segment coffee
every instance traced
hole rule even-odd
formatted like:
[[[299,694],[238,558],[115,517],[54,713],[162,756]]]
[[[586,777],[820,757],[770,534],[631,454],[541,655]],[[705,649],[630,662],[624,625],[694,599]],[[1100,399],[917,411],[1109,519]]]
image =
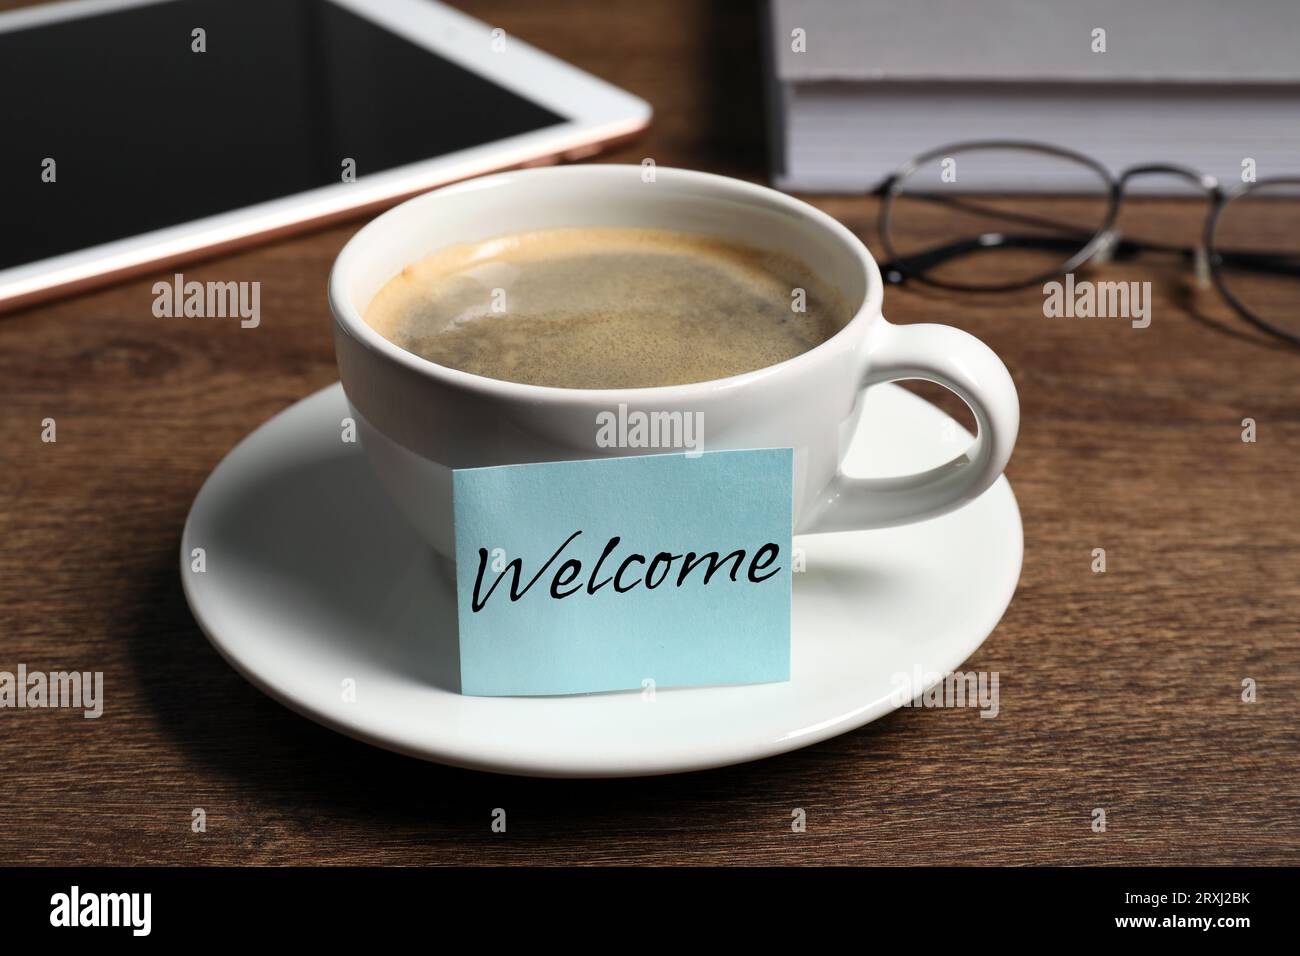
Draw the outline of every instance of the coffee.
[[[682,384],[719,378],[774,365],[816,347],[840,330],[852,316],[838,292],[801,261],[725,240],[675,231],[611,227],[580,227],[522,233],[478,243],[448,247],[408,267],[383,287],[364,313],[365,322],[396,345],[437,364],[496,379],[530,384],[576,388],[623,388]]]

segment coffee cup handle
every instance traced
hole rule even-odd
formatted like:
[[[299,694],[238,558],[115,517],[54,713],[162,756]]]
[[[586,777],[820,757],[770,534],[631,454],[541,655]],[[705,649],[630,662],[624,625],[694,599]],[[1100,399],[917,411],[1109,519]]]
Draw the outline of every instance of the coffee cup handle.
[[[954,392],[972,409],[979,430],[975,441],[967,451],[937,468],[907,476],[883,478],[853,478],[839,471],[818,499],[808,522],[801,522],[799,534],[893,527],[935,517],[956,509],[981,494],[997,479],[1008,463],[1019,429],[1019,403],[1016,388],[1002,360],[980,340],[956,328],[935,324],[894,325],[881,320],[867,343],[867,373],[862,389],[887,381],[917,379],[935,382]]]

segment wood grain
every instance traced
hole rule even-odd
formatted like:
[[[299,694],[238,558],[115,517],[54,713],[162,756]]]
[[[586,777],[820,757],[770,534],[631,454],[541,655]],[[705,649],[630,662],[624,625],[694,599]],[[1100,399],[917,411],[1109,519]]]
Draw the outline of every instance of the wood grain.
[[[447,769],[375,750],[325,730],[273,703],[235,674],[201,636],[180,594],[176,553],[187,510],[204,477],[242,436],[287,405],[336,379],[324,292],[327,270],[356,223],[184,268],[188,279],[261,281],[263,325],[251,331],[225,320],[164,320],[151,316],[153,276],[0,318],[0,668],[103,670],[106,676],[106,716],[87,721],[74,711],[0,711],[0,850],[7,861],[41,863],[931,863],[1300,863],[1300,680],[1300,354],[1236,320],[1178,266],[1156,260],[1104,267],[1106,277],[1154,282],[1154,321],[1145,331],[1120,322],[1043,319],[1041,293],[977,297],[891,289],[885,304],[893,322],[944,321],[976,333],[1006,359],[1021,392],[1024,425],[1009,473],[1024,516],[1026,547],[1022,584],[1003,622],[967,666],[1001,674],[1001,716],[983,721],[974,710],[909,710],[803,751],[744,766],[670,778],[595,783],[524,780]],[[658,114],[651,132],[604,159],[685,166],[762,179],[765,165],[755,21],[743,4],[464,2],[467,11],[650,100]],[[846,197],[813,200],[875,245],[873,203]],[[1180,202],[1144,205],[1144,224],[1183,221]],[[491,808],[509,809],[509,835],[489,832]],[[790,832],[791,808],[807,810],[807,833]],[[43,418],[57,419],[57,444],[39,441]],[[1258,681],[1258,703],[1240,701],[1242,679]],[[207,810],[208,832],[191,833],[192,808]],[[1242,418],[1258,421],[1258,442],[1241,442]],[[1092,549],[1107,549],[1107,573],[1091,572]],[[1091,832],[1094,807],[1107,809],[1108,832]]]

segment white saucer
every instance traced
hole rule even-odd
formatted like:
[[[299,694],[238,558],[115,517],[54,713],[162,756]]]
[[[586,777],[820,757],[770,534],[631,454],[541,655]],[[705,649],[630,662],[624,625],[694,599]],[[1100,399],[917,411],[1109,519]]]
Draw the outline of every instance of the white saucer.
[[[896,529],[798,537],[807,568],[794,576],[792,678],[788,683],[544,698],[480,698],[456,694],[455,589],[431,551],[408,530],[373,478],[359,446],[340,441],[340,422],[348,413],[338,383],[292,406],[249,435],[215,469],[194,501],[182,538],[181,573],[187,600],[198,622],[218,651],[253,684],[299,713],[355,738],[417,757],[475,769],[540,776],[626,776],[695,770],[752,760],[806,746],[859,727],[895,709],[896,674],[955,671],[991,632],[1012,598],[1021,568],[1023,541],[1018,507],[1005,476],[974,503],[944,517]],[[944,413],[895,385],[872,387],[847,470],[873,476],[913,472],[947,461],[970,437]],[[204,548],[206,571],[191,571],[191,549]],[[346,680],[355,681],[355,701],[344,701]],[[876,450],[870,469],[862,452],[868,444]]]

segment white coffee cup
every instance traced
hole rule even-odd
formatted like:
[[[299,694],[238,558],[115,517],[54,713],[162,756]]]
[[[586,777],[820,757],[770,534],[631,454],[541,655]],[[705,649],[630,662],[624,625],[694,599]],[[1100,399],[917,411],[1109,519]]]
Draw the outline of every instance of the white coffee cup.
[[[965,332],[939,324],[892,325],[881,314],[883,283],[877,265],[861,241],[829,215],[782,193],[732,178],[661,167],[648,176],[640,166],[576,165],[501,173],[453,185],[404,202],[363,227],[343,248],[331,272],[329,292],[339,370],[361,443],[385,489],[408,519],[439,553],[453,557],[452,469],[531,462],[598,458],[665,451],[602,446],[598,441],[600,416],[625,405],[628,411],[702,413],[706,451],[774,447],[794,448],[794,532],[813,533],[888,527],[936,517],[974,499],[995,481],[1009,460],[1020,422],[1017,392],[1004,365],[988,347]],[[853,317],[837,334],[818,346],[781,364],[717,380],[684,385],[629,389],[564,389],[500,381],[437,365],[391,343],[364,322],[363,313],[374,295],[402,269],[443,247],[532,230],[571,226],[627,226],[661,228],[717,236],[797,257],[811,266],[852,304]],[[848,477],[839,467],[860,415],[863,392],[873,384],[904,378],[937,382],[959,395],[973,410],[979,434],[969,450],[940,467],[905,477],[874,479]]]

